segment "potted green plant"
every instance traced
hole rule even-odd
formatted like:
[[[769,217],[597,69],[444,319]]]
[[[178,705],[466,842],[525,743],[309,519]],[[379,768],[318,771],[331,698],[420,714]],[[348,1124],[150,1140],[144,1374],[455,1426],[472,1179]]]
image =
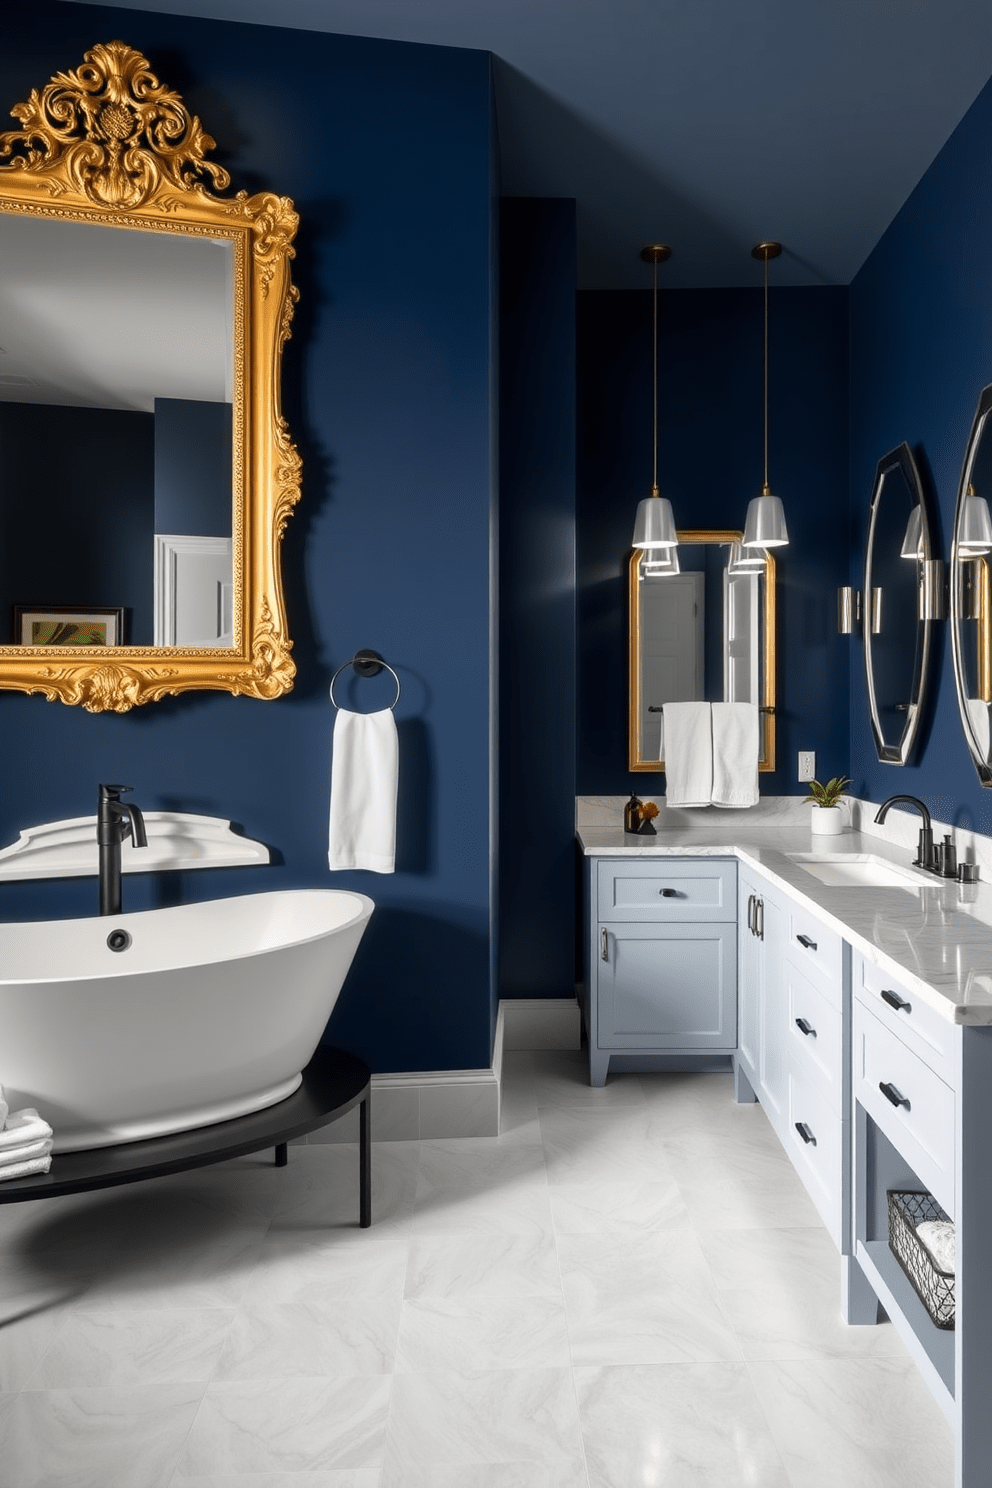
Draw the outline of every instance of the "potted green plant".
[[[843,814],[839,803],[850,780],[846,777],[834,777],[824,784],[814,780],[809,783],[810,795],[805,799],[814,804],[811,816],[811,830],[814,835],[837,835],[843,830]]]

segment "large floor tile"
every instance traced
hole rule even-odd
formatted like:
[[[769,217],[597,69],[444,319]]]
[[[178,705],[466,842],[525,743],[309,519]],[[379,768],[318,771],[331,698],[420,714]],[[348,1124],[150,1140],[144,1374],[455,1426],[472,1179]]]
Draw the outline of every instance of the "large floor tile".
[[[603,1235],[636,1233],[641,1230],[667,1229],[688,1223],[688,1212],[674,1174],[656,1179],[594,1182],[554,1185],[550,1189],[550,1200],[556,1233],[595,1233]]]
[[[50,1302],[45,1299],[7,1296],[4,1300],[5,1317],[0,1318],[0,1391],[17,1391],[27,1382],[73,1312],[76,1298],[67,1303]],[[0,1288],[6,1279],[0,1266]]]
[[[351,1230],[359,1226],[359,1164],[357,1144],[313,1144],[292,1150],[288,1167],[294,1170],[295,1178],[281,1197],[276,1191],[272,1208],[273,1229]],[[409,1218],[413,1206],[419,1166],[419,1142],[373,1143],[372,1156],[372,1222],[378,1230],[402,1228]]]
[[[457,1298],[425,1297],[404,1302],[396,1355],[396,1372],[470,1371],[483,1369],[566,1368],[571,1364],[564,1308],[560,1296],[534,1295],[500,1296],[463,1294]]]
[[[824,1228],[809,1228],[702,1231],[699,1238],[723,1307],[734,1328],[746,1360],[773,1360],[860,1357],[882,1354],[907,1359],[905,1347],[890,1323],[856,1327],[846,1326],[840,1315],[840,1257]]]
[[[11,1488],[167,1488],[203,1393],[200,1386],[156,1384],[125,1388],[21,1392],[0,1422],[0,1468]]]
[[[791,1163],[774,1135],[754,1141],[747,1137],[729,1137],[720,1131],[681,1132],[664,1140],[665,1151],[692,1220],[700,1231],[711,1229],[809,1227],[821,1224],[818,1212]]]
[[[560,1270],[554,1236],[549,1229],[538,1229],[529,1234],[481,1233],[472,1236],[469,1244],[463,1234],[414,1235],[410,1243],[405,1292],[406,1298],[496,1296],[511,1299],[525,1294],[561,1297]]]
[[[402,1302],[397,1293],[383,1297],[346,1297],[324,1302],[296,1301],[240,1309],[234,1317],[213,1377],[222,1380],[390,1373],[393,1369]]]
[[[388,1466],[383,1471],[381,1488],[588,1488],[589,1482],[584,1460],[556,1464],[535,1463],[518,1461],[440,1466],[436,1464],[420,1467],[407,1463]]]
[[[668,1366],[643,1366],[576,1370],[576,1387],[591,1488],[629,1488],[642,1484],[660,1488],[792,1488],[743,1364],[724,1363]]]
[[[572,1373],[566,1369],[476,1371],[467,1373],[398,1374],[394,1377],[384,1471],[386,1482],[400,1482],[406,1464],[422,1470],[432,1467],[505,1463],[543,1464],[558,1467],[581,1460],[582,1450]]]
[[[732,1328],[718,1302],[698,1241],[690,1228],[645,1232],[626,1237],[589,1234],[559,1236],[558,1243],[572,1358],[574,1365],[635,1364],[741,1360],[741,1353]]]
[[[551,1231],[552,1225],[543,1150],[533,1144],[503,1144],[497,1139],[467,1139],[423,1144],[417,1192],[411,1227],[412,1235],[447,1233],[497,1233],[532,1234]]]
[[[749,1364],[749,1371],[769,1426],[787,1468],[792,1488],[846,1488],[853,1484],[873,1488],[951,1488],[954,1479],[952,1434],[917,1370],[909,1360],[878,1358],[871,1360],[823,1360]]]
[[[340,1299],[402,1297],[410,1244],[407,1236],[374,1227],[359,1232],[270,1230],[261,1246],[243,1294],[244,1307],[252,1308],[258,1305],[302,1301],[324,1304]]]
[[[212,1376],[235,1315],[233,1309],[184,1309],[157,1308],[136,1310],[76,1310],[66,1321],[29,1380],[30,1389],[78,1389],[97,1386],[125,1386],[156,1383],[205,1384]]]
[[[369,1375],[319,1379],[265,1379],[214,1383],[208,1387],[176,1468],[178,1485],[188,1476],[216,1474],[239,1475],[274,1471],[302,1473],[333,1468],[377,1468],[381,1465],[389,1400],[389,1378]]]
[[[642,1104],[636,1107],[603,1111],[558,1107],[541,1109],[540,1120],[549,1184],[554,1186],[621,1181],[640,1183],[671,1179],[672,1171],[663,1142],[664,1130]]]
[[[620,1106],[642,1106],[644,1101],[644,1092],[635,1074],[611,1075],[603,1087],[594,1087],[589,1084],[588,1053],[584,1050],[546,1050],[542,1051],[514,1051],[504,1054],[504,1081],[511,1090],[519,1086],[527,1089],[538,1106],[574,1106],[598,1110],[610,1109]]]

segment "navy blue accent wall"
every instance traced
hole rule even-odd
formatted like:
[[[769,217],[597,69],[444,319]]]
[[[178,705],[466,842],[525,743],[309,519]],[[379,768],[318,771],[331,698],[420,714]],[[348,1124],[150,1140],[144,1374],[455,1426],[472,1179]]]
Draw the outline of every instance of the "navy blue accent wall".
[[[507,199],[501,203],[500,315],[500,916],[501,996],[512,997],[574,997],[575,606],[575,206],[572,200]]]
[[[0,402],[0,636],[3,644],[15,643],[11,605],[23,603],[69,606],[125,606],[126,637],[138,646],[152,643],[154,478],[152,414],[132,411]],[[58,541],[53,538],[57,518]]]
[[[982,387],[992,380],[992,83],[985,88],[900,211],[853,282],[850,293],[851,329],[851,491],[856,522],[850,580],[860,586],[868,503],[877,460],[904,439],[913,447],[937,515],[936,554],[949,555],[956,495],[969,432]],[[911,764],[901,769],[878,763],[871,736],[860,657],[853,658],[851,704],[851,772],[855,791],[872,800],[905,791],[921,797],[940,818],[992,833],[992,793],[981,789],[964,741],[955,694],[949,624],[937,625],[936,663],[930,713]]]
[[[203,693],[152,704],[125,715],[94,714],[14,693],[0,695],[0,729],[8,777],[0,799],[0,841],[9,842],[24,825],[92,812],[100,780],[127,780],[142,807],[192,810],[230,817],[275,850],[271,868],[137,876],[125,880],[125,907],[273,888],[330,884],[369,892],[378,904],[327,1035],[367,1058],[375,1070],[485,1067],[491,1058],[490,545],[494,501],[491,61],[485,54],[38,0],[5,16],[0,65],[0,97],[9,108],[61,68],[78,66],[85,48],[119,36],[140,50],[203,120],[237,186],[292,196],[302,219],[293,273],[302,295],[285,357],[284,410],[304,460],[303,499],[283,544],[288,611],[298,673],[295,690],[274,703]],[[326,690],[333,670],[363,645],[378,649],[401,675],[398,873],[328,873],[326,857],[332,711]],[[49,918],[94,912],[94,880],[2,885],[0,919]],[[364,709],[385,705],[389,676],[362,681],[341,677],[339,702]]]
[[[773,289],[770,298],[770,480],[785,504],[791,541],[778,558],[777,769],[759,777],[763,794],[795,794],[797,749],[815,749],[820,777],[846,771],[848,752],[847,706],[850,647],[836,635],[836,587],[846,581],[849,556],[846,290],[841,288]],[[582,292],[578,298],[578,480],[577,484],[579,649],[577,790],[581,794],[659,794],[664,775],[627,771],[627,570],[636,504],[652,490],[651,296],[649,292]],[[659,304],[659,484],[673,504],[678,526],[687,529],[742,528],[749,499],[760,493],[762,474],[762,294],[760,289],[664,291]]]
[[[232,531],[232,409],[230,403],[160,398],[155,400],[155,532],[230,538]]]

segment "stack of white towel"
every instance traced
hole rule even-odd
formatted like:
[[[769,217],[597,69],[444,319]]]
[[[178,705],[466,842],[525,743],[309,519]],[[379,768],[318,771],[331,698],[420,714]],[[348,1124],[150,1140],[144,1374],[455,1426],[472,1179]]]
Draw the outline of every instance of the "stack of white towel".
[[[0,1181],[46,1172],[50,1169],[53,1132],[51,1126],[40,1117],[36,1109],[27,1108],[11,1113],[0,1085]]]

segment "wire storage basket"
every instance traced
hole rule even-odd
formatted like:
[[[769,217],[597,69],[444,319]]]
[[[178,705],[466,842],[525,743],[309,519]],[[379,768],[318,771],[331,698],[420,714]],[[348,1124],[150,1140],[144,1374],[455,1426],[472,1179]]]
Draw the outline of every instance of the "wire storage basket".
[[[917,1226],[925,1221],[948,1221],[949,1217],[930,1193],[924,1191],[887,1191],[887,1200],[890,1249],[919,1297],[936,1327],[951,1331],[955,1325],[955,1273],[940,1270],[926,1247],[917,1235]]]

